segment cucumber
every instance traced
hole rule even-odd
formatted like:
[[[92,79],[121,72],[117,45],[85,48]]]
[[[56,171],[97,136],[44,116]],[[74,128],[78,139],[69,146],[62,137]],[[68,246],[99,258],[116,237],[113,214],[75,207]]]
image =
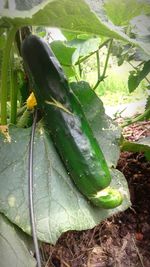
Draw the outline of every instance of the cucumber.
[[[97,142],[83,112],[82,108],[80,103],[69,86],[68,82],[60,65],[50,48],[41,38],[31,34],[22,42],[22,55],[26,69],[33,86],[33,91],[36,98],[38,107],[44,112],[45,127],[50,134],[57,150],[70,176],[81,193],[91,201],[95,205],[104,208],[114,208],[122,203],[122,198],[121,193],[111,188],[111,192],[107,190],[107,199],[99,195],[99,191],[100,191],[108,187],[111,181],[111,176],[105,159],[100,147]]]

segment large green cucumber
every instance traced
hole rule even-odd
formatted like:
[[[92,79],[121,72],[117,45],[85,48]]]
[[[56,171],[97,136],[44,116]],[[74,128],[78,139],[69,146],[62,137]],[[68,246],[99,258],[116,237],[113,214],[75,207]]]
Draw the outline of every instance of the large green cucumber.
[[[62,159],[67,170],[76,185],[81,192],[83,194],[95,205],[106,208],[113,208],[121,204],[122,200],[122,197],[120,193],[114,189],[105,190],[103,195],[101,190],[108,187],[111,181],[111,178],[109,170],[103,154],[84,115],[81,105],[70,88],[68,82],[58,61],[48,45],[40,38],[30,34],[23,42],[22,47],[22,56],[29,76],[33,84],[33,89],[37,102],[39,108],[43,109],[46,128],[50,133],[57,150]],[[101,191],[102,197],[97,193]]]

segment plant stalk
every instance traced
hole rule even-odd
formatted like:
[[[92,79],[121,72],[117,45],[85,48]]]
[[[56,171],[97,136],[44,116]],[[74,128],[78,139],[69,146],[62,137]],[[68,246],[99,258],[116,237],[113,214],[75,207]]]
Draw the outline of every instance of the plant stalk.
[[[12,50],[11,62],[10,79],[10,96],[11,108],[10,121],[12,124],[16,124],[17,110],[17,94],[18,90],[17,83],[17,74],[15,69],[14,68],[14,54]]]
[[[109,38],[109,43],[108,50],[106,58],[104,67],[102,75],[100,76],[93,88],[94,91],[102,80],[103,81],[105,77],[107,68],[110,55],[110,53],[112,45],[113,39],[110,40]]]
[[[84,61],[97,52],[98,51],[96,51],[92,52],[90,55],[84,56],[86,57],[79,59],[81,60],[77,60],[79,61],[75,63],[75,65],[79,65],[78,64],[83,62]],[[106,41],[101,44],[98,48],[99,51],[103,46],[104,46],[111,40],[109,39],[106,40]]]
[[[8,89],[7,91],[8,74],[8,70],[10,57],[10,53],[13,41],[14,41],[15,36],[17,29],[16,27],[11,27],[7,35],[7,39],[5,47],[3,52],[2,67],[1,74],[2,72],[1,79],[1,123],[2,125],[6,125],[7,123],[7,95]]]
[[[78,64],[80,79],[82,76],[82,68],[81,63]]]
[[[110,53],[112,45],[113,39],[111,39],[109,43],[108,50],[108,52],[106,58],[105,64],[102,76],[104,79],[106,72],[107,68],[110,55]]]
[[[97,77],[99,81],[100,79],[100,60],[99,55],[99,51],[98,49],[96,53],[97,67]]]
[[[145,111],[143,114],[139,115],[134,118],[127,121],[122,124],[121,127],[125,127],[139,121],[148,120],[149,120],[150,116],[150,108],[146,110]]]

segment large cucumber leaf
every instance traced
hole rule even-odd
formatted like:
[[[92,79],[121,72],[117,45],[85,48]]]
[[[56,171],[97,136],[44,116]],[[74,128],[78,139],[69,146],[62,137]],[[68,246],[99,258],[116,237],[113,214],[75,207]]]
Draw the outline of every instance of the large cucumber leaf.
[[[37,128],[35,136],[34,159],[34,199],[35,211],[38,239],[54,244],[62,233],[68,230],[80,230],[92,228],[106,218],[118,212],[126,209],[130,206],[129,193],[127,183],[122,173],[115,169],[111,168],[112,180],[111,185],[121,191],[124,197],[122,205],[117,208],[110,210],[101,209],[93,206],[77,189],[71,180],[64,167],[60,159],[50,138],[44,129],[40,123]],[[11,139],[11,143],[5,142],[3,137],[0,138],[0,148],[1,152],[0,157],[0,210],[12,221],[22,228],[25,232],[30,233],[30,228],[28,206],[28,184],[27,180],[28,168],[28,150],[30,133],[31,129],[19,129],[16,127],[11,127],[9,128]],[[96,95],[90,97],[90,93],[86,96],[89,100],[88,113],[91,106],[91,113],[97,113],[95,118],[93,114],[93,121],[98,119],[97,124],[99,121],[99,116],[102,116],[98,110],[90,105],[90,98],[95,102],[94,97],[97,99]],[[116,138],[118,141],[118,132],[114,129],[114,125],[107,124],[109,134],[112,131],[115,132],[109,135],[109,137],[114,143],[114,134],[116,132]],[[94,133],[98,136],[104,129],[94,129],[97,121],[90,122],[90,123]],[[105,142],[103,138],[103,151],[107,159],[108,157],[108,152],[104,147],[108,145],[108,137],[108,135]],[[112,161],[109,156],[109,166],[112,166]],[[87,115],[85,110],[84,111],[89,121],[89,115]],[[115,158],[114,153],[113,151],[112,158]],[[117,154],[116,159],[118,158],[118,151],[115,153]],[[105,128],[105,137],[107,132]],[[115,159],[114,166],[116,163]],[[109,147],[109,152],[111,148]]]
[[[4,215],[0,214],[0,263],[1,261],[0,266],[3,267],[9,267],[7,266],[15,267],[34,267],[36,266],[36,262],[35,260],[29,252],[29,250],[31,246],[31,238],[24,233],[17,227],[8,220]]]
[[[113,177],[112,182],[116,188],[119,188],[124,194],[124,201],[122,205],[115,209],[109,210],[100,209],[93,206],[81,195],[72,182],[65,169],[49,137],[44,131],[43,127],[39,127],[36,132],[34,154],[34,200],[37,229],[38,239],[54,244],[62,233],[68,230],[80,230],[92,228],[101,221],[106,218],[119,211],[126,209],[130,204],[126,180],[120,172],[116,170],[112,172]],[[0,158],[0,210],[13,222],[23,229],[24,232],[30,233],[30,228],[28,206],[28,184],[27,180],[28,166],[28,146],[30,133],[31,129],[19,129],[14,127],[10,127],[11,143],[5,142],[4,143],[1,137],[0,147],[1,151]]]
[[[143,15],[143,14],[136,17],[131,20],[130,24],[132,28],[132,32],[135,36],[136,39],[138,43],[141,48],[143,47],[143,49],[147,54],[147,60],[149,60],[150,52],[150,26],[149,28],[150,22],[150,10],[148,15]],[[150,2],[149,4],[149,9],[150,7]]]
[[[20,0],[9,1],[9,6],[8,7],[1,4],[0,15],[0,25],[4,27],[5,26],[16,25],[19,27],[26,25],[37,25],[52,26],[67,30],[71,30],[72,32],[96,34],[112,38],[120,39],[125,41],[130,42],[142,48],[141,44],[137,42],[134,38],[130,39],[121,26],[117,26],[110,21],[107,16],[103,17],[103,9],[101,5],[101,1],[85,0],[78,0],[74,1],[70,0],[41,0],[39,4],[36,4],[40,1],[33,1],[27,0],[23,2]]]
[[[118,0],[105,0],[104,3],[104,8],[109,19],[116,25],[120,26],[124,26],[129,24],[131,19],[135,17],[140,15],[141,13],[144,14],[150,13],[150,6],[148,2],[148,1],[141,0],[143,1],[131,0],[121,0],[118,4]],[[116,16],[116,12],[117,10],[117,14]]]

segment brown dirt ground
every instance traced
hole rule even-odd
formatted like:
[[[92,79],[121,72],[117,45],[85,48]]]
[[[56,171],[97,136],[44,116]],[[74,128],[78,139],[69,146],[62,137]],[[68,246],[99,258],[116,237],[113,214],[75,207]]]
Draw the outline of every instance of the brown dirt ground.
[[[43,244],[42,249],[43,259],[43,266],[48,267],[150,267],[150,161],[146,161],[144,154],[140,153],[122,152],[119,159],[117,168],[124,173],[128,183],[131,196],[132,207],[104,221],[91,230],[81,231],[70,231],[65,233],[60,237],[55,246]],[[145,136],[150,136],[150,123],[146,122],[141,122],[124,128],[123,134],[127,139],[133,141]]]

